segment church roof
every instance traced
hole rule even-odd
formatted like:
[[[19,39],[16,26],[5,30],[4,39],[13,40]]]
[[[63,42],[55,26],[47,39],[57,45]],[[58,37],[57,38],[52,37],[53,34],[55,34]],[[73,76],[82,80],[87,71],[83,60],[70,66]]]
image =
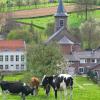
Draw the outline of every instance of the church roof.
[[[66,44],[73,43],[78,43],[78,42],[70,33],[65,27],[61,27],[59,30],[49,37],[45,43],[48,44],[53,41],[54,41],[62,43],[68,43]]]
[[[74,44],[74,42],[73,42],[65,36],[59,41],[57,42],[60,44]]]
[[[57,11],[54,16],[68,16],[67,13],[66,13],[63,5],[62,0],[59,0],[59,4],[57,10]]]

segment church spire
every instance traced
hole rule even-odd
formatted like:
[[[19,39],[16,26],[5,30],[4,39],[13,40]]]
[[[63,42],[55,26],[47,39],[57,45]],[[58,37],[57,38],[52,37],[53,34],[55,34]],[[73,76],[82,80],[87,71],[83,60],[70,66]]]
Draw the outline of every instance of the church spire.
[[[62,0],[59,0],[59,4],[57,10],[57,11],[54,16],[55,16],[55,25],[54,32],[56,32],[62,27],[67,28],[67,19],[68,15],[65,10],[63,4]]]
[[[66,14],[62,1],[63,0],[58,0],[59,2],[58,8],[57,9],[57,13],[56,11],[55,16],[67,16],[67,12]]]

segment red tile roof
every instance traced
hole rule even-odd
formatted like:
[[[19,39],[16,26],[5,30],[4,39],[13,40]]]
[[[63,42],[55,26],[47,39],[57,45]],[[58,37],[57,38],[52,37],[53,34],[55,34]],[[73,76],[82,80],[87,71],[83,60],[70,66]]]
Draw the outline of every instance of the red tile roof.
[[[25,50],[25,45],[23,40],[0,40],[0,51],[5,51],[3,50],[8,51],[10,50],[11,51],[16,51]]]

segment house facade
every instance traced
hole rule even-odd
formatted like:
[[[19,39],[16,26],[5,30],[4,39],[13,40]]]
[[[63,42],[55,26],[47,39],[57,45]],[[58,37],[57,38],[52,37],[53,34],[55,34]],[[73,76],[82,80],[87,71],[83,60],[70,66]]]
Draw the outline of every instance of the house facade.
[[[0,40],[0,71],[21,71],[26,70],[26,46],[24,41],[22,40]]]
[[[94,67],[95,69],[95,65],[96,67],[99,63],[100,65],[100,51],[98,51],[94,50],[96,51],[92,50],[90,51],[86,51],[74,52],[70,55],[66,55],[65,59],[66,59],[67,62],[71,62],[70,63],[69,65],[75,68],[76,73],[81,74],[87,74],[87,73],[89,70],[90,69]]]

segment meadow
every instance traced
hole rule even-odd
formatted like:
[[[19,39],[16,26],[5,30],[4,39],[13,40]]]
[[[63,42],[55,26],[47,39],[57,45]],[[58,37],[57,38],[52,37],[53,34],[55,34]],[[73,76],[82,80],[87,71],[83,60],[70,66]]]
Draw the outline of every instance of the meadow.
[[[73,100],[81,100],[79,99],[84,100],[99,100],[100,98],[100,86],[99,86],[91,81],[90,79],[89,81],[87,77],[77,76],[76,76],[74,77],[74,81],[73,96]],[[32,96],[30,95],[26,97],[26,100],[54,100],[54,93],[52,89],[48,98],[45,94],[45,92],[43,88],[41,88],[40,87],[38,96]],[[21,79],[23,76],[24,75],[9,75],[11,76],[7,76],[3,79],[6,80],[15,80],[13,81]],[[6,94],[6,96],[7,100],[20,100],[20,96],[16,95]],[[58,92],[58,100],[60,100],[60,92]],[[2,100],[3,96],[4,95],[0,94],[0,100]],[[70,100],[69,97],[69,95],[68,96],[68,100]],[[68,92],[69,93],[69,89]]]
[[[53,23],[54,21],[54,16],[46,16],[42,17],[32,18],[27,19],[29,18],[25,19],[17,19],[18,22],[24,22],[29,23],[33,22],[33,24],[34,24],[41,27],[46,28],[48,23]],[[81,18],[81,16],[79,17],[77,13],[70,13],[68,19],[68,26],[71,27],[75,28],[76,26],[76,28],[79,27],[82,22],[84,22],[84,18]],[[97,10],[95,11],[91,13],[92,12],[88,13],[91,14],[88,16],[91,16],[96,19],[100,20],[100,10]]]
[[[0,5],[1,7],[1,11],[0,9],[1,12],[5,12],[9,10],[10,7],[10,11],[14,11],[23,10],[30,10],[36,8],[34,9],[43,8],[53,7],[58,5],[58,1],[56,0],[56,2],[52,3],[48,2],[48,0],[38,0],[40,1],[35,4],[34,1],[32,4],[32,1],[29,1],[29,4],[27,4],[27,0],[23,0],[20,5],[20,6],[17,5],[16,0],[12,0],[10,3],[11,6],[9,7],[7,7],[7,2],[6,4],[7,0],[1,0],[0,1],[0,3],[3,3],[3,5]],[[69,2],[63,1],[65,2],[64,5],[70,5],[74,4],[73,1],[74,0],[69,0]],[[8,0],[9,1],[11,0]],[[3,7],[3,8],[2,9],[2,7]]]

